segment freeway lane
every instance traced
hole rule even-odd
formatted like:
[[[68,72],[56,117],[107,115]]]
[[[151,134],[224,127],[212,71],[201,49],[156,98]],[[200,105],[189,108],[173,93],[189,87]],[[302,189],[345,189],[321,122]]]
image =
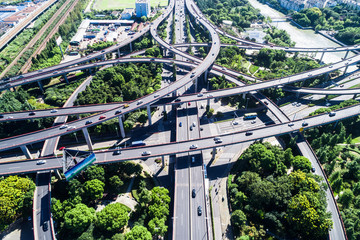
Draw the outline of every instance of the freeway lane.
[[[326,191],[327,205],[327,210],[331,212],[332,214],[333,227],[330,231],[329,233],[330,239],[343,240],[347,239],[346,237],[345,228],[342,227],[342,221],[340,217],[337,217],[341,214],[339,214],[339,210],[336,204],[336,201],[334,197],[331,192],[330,188],[328,187]],[[330,186],[330,185],[326,179],[325,173],[321,168],[320,162],[319,162],[315,153],[313,152],[311,147],[309,143],[301,136],[302,137],[298,140],[297,145],[303,156],[309,159],[309,160],[313,160],[317,162],[315,163],[312,162],[312,166],[316,168],[315,173],[316,174],[324,178],[324,182],[325,180],[328,186]]]
[[[140,154],[144,151],[151,151],[152,153],[151,157],[196,151],[215,147],[223,146],[250,141],[286,134],[296,131],[303,127],[302,124],[304,120],[293,121],[294,126],[289,127],[287,123],[265,126],[265,127],[249,129],[254,134],[246,136],[246,131],[242,131],[219,135],[224,142],[220,144],[215,144],[212,137],[202,138],[178,142],[164,143],[160,145],[150,145],[142,147],[122,149],[122,155],[113,155],[113,151],[96,151],[97,161],[98,164],[104,164],[112,162],[131,160],[138,159],[144,159]],[[0,175],[10,175],[14,174],[34,172],[42,170],[61,169],[61,158],[51,157],[47,158],[41,158],[49,160],[43,165],[36,165],[36,160],[30,160],[6,163],[0,164]],[[336,115],[330,118],[328,114],[324,114],[304,119],[309,125],[303,128],[310,128],[322,125],[359,115],[360,113],[360,104],[335,111]],[[194,150],[190,150],[189,147],[193,144],[198,145],[198,148]]]
[[[125,103],[108,103],[102,104],[85,105],[73,107],[61,108],[56,108],[57,112],[50,112],[50,109],[29,111],[16,112],[2,113],[0,115],[3,115],[3,118],[0,118],[0,122],[5,121],[14,121],[31,119],[36,118],[40,118],[60,116],[79,114],[89,113],[93,113],[110,110],[116,107],[120,107]],[[306,94],[336,95],[349,95],[360,94],[360,88],[346,89],[331,89],[309,88],[297,88],[289,86],[284,86],[282,90],[289,91],[298,92]],[[236,71],[234,71],[227,69],[223,70],[220,66],[214,65],[210,73],[219,76],[225,75],[226,79],[235,83],[240,86],[246,85],[238,80],[235,76],[238,76]],[[152,62],[161,63],[166,63],[170,64],[175,63],[175,64],[192,68],[195,67],[193,63],[169,59],[159,59],[155,58]],[[174,98],[163,98],[151,106],[157,106],[167,104],[176,104],[173,102]],[[102,66],[110,64],[118,60],[107,60],[98,65]],[[200,100],[193,94],[191,101],[195,101]],[[276,87],[278,80],[277,79],[273,80]],[[35,115],[30,116],[29,113],[31,112],[35,112]],[[182,102],[184,102],[183,96],[179,96]],[[133,59],[127,59],[126,61],[132,62]]]
[[[34,142],[42,141],[48,138],[67,134],[69,132],[73,132],[83,128],[101,123],[112,118],[119,117],[114,113],[120,108],[116,108],[109,111],[104,112],[100,115],[104,115],[107,119],[99,119],[100,114],[94,115],[90,117],[75,121],[68,125],[72,127],[72,129],[59,129],[55,127],[49,129],[28,134],[25,134],[15,137],[4,139],[0,141],[0,151],[14,148]],[[159,99],[173,92],[187,84],[207,70],[215,59],[220,50],[219,44],[215,44],[220,42],[219,37],[215,31],[214,31],[209,34],[213,39],[212,47],[204,61],[197,66],[196,69],[179,80],[168,86],[154,93],[138,99],[138,102],[133,102],[129,103],[129,107],[123,110],[123,114],[127,113],[136,109],[142,108],[155,102]],[[174,5],[173,1],[169,4],[167,15],[169,14]],[[94,123],[85,126],[86,121],[91,120]],[[172,51],[182,53],[179,55],[184,55],[181,51],[172,49]],[[156,24],[154,22],[154,26],[160,23],[160,19]],[[161,39],[157,35],[157,40]],[[166,47],[169,44],[164,43]]]
[[[209,93],[197,98],[197,100],[205,100],[209,98],[228,96],[237,95],[243,93],[248,93],[254,91],[273,87],[303,80],[320,75],[330,70],[332,71],[346,66],[350,63],[356,62],[358,58],[360,61],[360,55],[353,56],[355,57],[350,58],[345,61],[341,61],[332,65],[323,67],[306,72],[279,79],[257,83],[250,85],[228,89],[224,89],[216,91],[210,91]],[[212,48],[209,55],[206,57],[204,62],[198,65],[197,69],[202,69],[198,71],[194,70],[189,74],[185,75],[184,77],[165,88],[141,98],[142,103],[138,104],[135,102],[129,103],[130,107],[123,110],[123,114],[146,106],[155,102],[166,95],[173,92],[182,87],[191,81],[196,78],[196,76],[205,71],[210,63],[213,54],[219,51]],[[56,128],[49,128],[44,130],[19,136],[1,140],[0,143],[0,151],[17,147],[26,144],[42,141],[50,137],[58,136],[68,134],[65,128],[63,131]],[[121,107],[117,107],[109,111],[103,112],[106,113],[107,119],[98,120],[99,114],[80,120],[69,123],[69,126],[74,126],[77,130],[86,127],[84,123],[88,120],[92,120],[94,125],[98,124],[116,116],[113,114]],[[194,101],[194,95],[189,95],[181,98],[185,102]],[[196,71],[194,78],[190,75]]]
[[[321,75],[329,70],[332,71],[347,66],[349,62],[353,63],[360,59],[360,54],[344,61],[341,61],[330,66],[323,67],[306,72],[279,79],[257,83],[250,85],[228,89],[219,90],[210,92],[201,97],[198,97],[197,100],[204,100],[209,98],[236,95],[243,93],[246,93],[254,91],[299,81]],[[196,72],[194,77],[188,74],[178,81],[152,94],[146,96],[141,99],[144,103],[138,104],[134,102],[130,103],[130,107],[123,110],[123,113],[129,112],[155,102],[166,95],[175,91],[194,79],[208,68],[213,57],[212,54],[218,53],[219,50],[212,47],[209,55],[205,58],[204,62],[198,65],[197,69],[202,69],[198,71],[194,70],[190,74]],[[62,130],[58,130],[57,128],[50,128],[33,133],[26,134],[6,139],[0,140],[0,151],[17,147],[21,145],[42,141],[50,137],[58,136],[67,134],[66,129]],[[98,120],[99,115],[94,115],[94,116],[70,123],[69,126],[75,126],[77,130],[84,127],[86,120],[92,120],[94,126],[106,120]],[[114,114],[119,107],[118,107],[106,112],[107,120],[116,116]],[[189,95],[181,98],[185,102],[194,101],[194,95]],[[150,59],[141,59],[148,62]],[[186,57],[188,54],[181,54]],[[120,59],[124,62],[128,60]]]

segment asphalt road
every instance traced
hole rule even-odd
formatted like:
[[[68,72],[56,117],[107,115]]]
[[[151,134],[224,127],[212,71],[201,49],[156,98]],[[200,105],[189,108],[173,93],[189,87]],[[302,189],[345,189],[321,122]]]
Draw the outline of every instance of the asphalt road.
[[[166,143],[165,144],[123,149],[121,155],[113,155],[113,151],[96,151],[97,161],[98,164],[135,159],[144,159],[141,155],[143,151],[152,151],[152,157],[156,156],[169,155],[186,152],[190,152],[199,150],[212,148],[216,146],[221,146],[261,139],[290,133],[294,131],[298,131],[301,128],[310,128],[323,125],[350,117],[359,115],[360,111],[360,105],[355,105],[350,107],[335,111],[337,115],[331,117],[327,114],[306,118],[305,121],[309,124],[305,127],[302,126],[304,120],[297,120],[292,122],[294,126],[288,126],[288,123],[278,124],[257,128],[248,129],[254,134],[246,136],[246,131],[242,131],[219,135],[223,139],[223,143],[219,144],[215,144],[212,138],[202,138],[191,140],[178,142]],[[57,169],[61,167],[61,161],[55,158],[52,157],[43,159],[47,159],[47,163],[43,165],[36,165],[36,160],[30,160],[7,163],[0,164],[0,175],[4,175],[34,172],[41,170]],[[192,151],[189,147],[193,144],[197,144],[198,148]]]
[[[50,201],[49,184],[51,173],[47,172],[45,173],[39,173],[37,176],[37,183],[36,192],[34,198],[33,220],[34,232],[35,239],[52,239],[52,236],[50,224]],[[45,226],[43,225],[47,225],[47,229]]]
[[[331,212],[332,216],[333,226],[329,233],[330,239],[343,240],[345,240],[345,233],[343,228],[342,227],[342,223],[339,217],[339,214],[335,199],[333,197],[329,188],[326,191],[327,206],[327,210]],[[297,142],[297,145],[303,156],[307,158],[311,161],[312,165],[315,169],[315,174],[319,175],[326,179],[326,177],[323,171],[322,170],[320,165],[317,160],[317,156],[314,153],[309,145],[304,139],[299,139],[301,140]]]

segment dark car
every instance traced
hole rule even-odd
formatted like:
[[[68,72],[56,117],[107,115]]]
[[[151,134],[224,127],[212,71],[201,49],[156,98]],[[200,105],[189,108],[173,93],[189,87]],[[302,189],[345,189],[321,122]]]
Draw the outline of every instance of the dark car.
[[[192,198],[195,198],[196,196],[196,191],[194,187],[192,190]]]
[[[253,132],[249,131],[247,131],[245,135],[248,136],[253,134]]]
[[[46,222],[44,222],[43,226],[43,230],[45,233],[48,229],[48,223]]]
[[[119,110],[115,112],[115,115],[121,114],[122,112],[123,111]]]
[[[202,207],[200,206],[199,205],[197,209],[198,215],[199,216],[203,215],[202,214]]]
[[[176,101],[174,102],[180,102],[182,100],[178,98],[174,100]]]
[[[315,168],[313,167],[311,168],[311,172],[315,173],[313,172],[315,172]]]
[[[0,119],[4,118],[4,116],[2,115],[0,115]]]
[[[308,126],[308,123],[307,122],[303,122],[302,125],[303,126]]]
[[[87,125],[93,123],[91,120],[87,120],[89,121],[86,121],[85,125]]]
[[[120,147],[117,147],[115,151],[114,150],[114,155],[120,155],[121,154]]]
[[[30,112],[29,115],[31,116],[35,115],[35,112]]]

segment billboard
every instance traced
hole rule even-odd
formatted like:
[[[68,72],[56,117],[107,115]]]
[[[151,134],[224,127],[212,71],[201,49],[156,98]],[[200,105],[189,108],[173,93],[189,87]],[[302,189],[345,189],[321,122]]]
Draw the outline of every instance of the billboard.
[[[75,176],[83,170],[84,170],[96,160],[95,154],[91,152],[80,151],[76,150],[64,149],[63,160],[63,170],[66,180],[68,181],[75,177]]]

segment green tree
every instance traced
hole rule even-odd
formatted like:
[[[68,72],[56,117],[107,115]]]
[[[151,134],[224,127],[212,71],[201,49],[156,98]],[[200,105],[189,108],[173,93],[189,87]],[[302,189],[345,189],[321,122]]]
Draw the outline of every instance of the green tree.
[[[130,232],[126,233],[125,238],[125,240],[152,240],[152,237],[150,232],[143,226],[137,225],[133,227]]]
[[[120,232],[123,228],[123,227],[127,225],[129,219],[128,212],[129,214],[129,209],[124,205],[120,203],[115,203],[107,205],[102,211],[96,213],[96,217],[97,217],[96,223],[95,223],[98,228],[104,232],[114,232],[112,233]]]
[[[306,196],[302,194],[298,194],[291,199],[289,203],[289,209],[287,213],[288,214],[286,218],[288,219],[289,223],[301,238],[306,239],[322,239],[327,235],[329,230],[332,225],[332,220],[327,218],[324,212],[317,211]]]
[[[348,208],[352,202],[354,198],[354,196],[353,192],[349,189],[345,189],[341,195],[340,194],[339,202],[342,203],[344,208]]]
[[[123,181],[121,181],[120,177],[116,175],[115,175],[111,177],[110,176],[109,182],[110,188],[116,193],[118,193],[121,189],[121,188],[123,185],[124,184]]]
[[[235,210],[231,215],[231,218],[232,222],[236,228],[240,229],[246,224],[247,218],[243,211],[238,209],[239,210]]]
[[[31,201],[35,187],[35,185],[30,179],[16,176],[10,176],[0,181],[0,231],[4,230],[7,226],[9,224],[15,220],[17,216],[20,216],[23,212],[27,212],[28,208],[31,208]]]
[[[98,199],[102,197],[104,192],[104,188],[105,184],[101,181],[97,179],[93,179],[95,180],[90,180],[85,182],[84,185],[84,193],[86,198],[91,201]]]
[[[311,162],[306,157],[300,156],[299,155],[294,158],[293,159],[292,164],[294,168],[294,170],[300,170],[306,172],[310,172],[311,167]]]
[[[164,237],[166,232],[167,232],[168,227],[165,222],[166,220],[166,218],[160,218],[162,219],[156,218],[154,218],[150,220],[148,224],[148,228],[151,233],[153,236],[155,235]]]
[[[76,179],[72,179],[69,183],[68,187],[67,187],[70,198],[73,198],[77,196],[83,196],[84,193],[82,184],[81,183],[81,182]]]
[[[87,180],[92,180],[97,179],[103,182],[105,182],[105,172],[103,167],[98,165],[94,165],[90,167],[85,171],[85,176]]]
[[[70,210],[71,211],[66,212],[64,219],[64,226],[69,230],[75,233],[79,234],[85,231],[94,220],[95,218],[95,210],[92,208],[87,207],[85,204],[80,203],[75,206],[76,207]]]

